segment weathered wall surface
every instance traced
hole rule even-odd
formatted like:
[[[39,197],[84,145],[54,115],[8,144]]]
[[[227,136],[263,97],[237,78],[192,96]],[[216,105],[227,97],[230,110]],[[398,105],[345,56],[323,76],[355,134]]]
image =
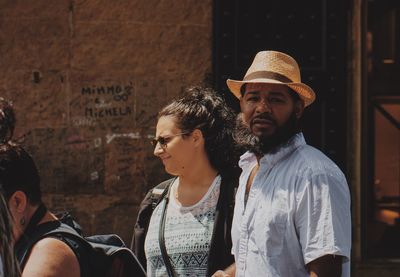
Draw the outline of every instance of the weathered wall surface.
[[[179,94],[184,86],[202,83],[211,72],[212,0],[75,0],[40,0],[22,1],[0,0],[0,96],[13,100],[17,115],[17,136],[24,136],[26,144],[36,161],[41,172],[45,203],[53,210],[58,211],[68,210],[78,219],[88,234],[116,232],[129,242],[138,206],[147,189],[166,177],[160,164],[152,154],[152,148],[147,138],[154,134],[155,116],[160,107]]]

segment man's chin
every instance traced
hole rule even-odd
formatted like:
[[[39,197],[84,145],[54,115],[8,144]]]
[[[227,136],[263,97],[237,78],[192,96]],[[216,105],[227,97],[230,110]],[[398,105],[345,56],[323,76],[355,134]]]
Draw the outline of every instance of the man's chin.
[[[260,156],[274,150],[280,145],[285,142],[289,140],[291,136],[298,132],[298,122],[294,112],[287,122],[282,126],[263,124],[263,126],[260,124],[250,124],[243,122],[241,115],[238,116],[234,136],[236,142],[239,148],[243,150],[252,152],[257,155]]]
[[[281,134],[274,132],[260,132],[258,133],[254,133],[254,135],[258,137],[259,143],[259,148],[264,154],[269,152],[273,150],[282,143],[289,139],[285,136],[284,138]]]
[[[274,136],[275,133],[274,130],[266,129],[258,129],[254,128],[252,131],[253,135],[257,137],[262,141],[267,140]]]

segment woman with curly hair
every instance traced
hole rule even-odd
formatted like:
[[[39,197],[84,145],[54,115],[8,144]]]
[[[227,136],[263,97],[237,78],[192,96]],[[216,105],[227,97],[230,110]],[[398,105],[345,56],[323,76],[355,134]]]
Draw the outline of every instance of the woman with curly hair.
[[[187,90],[185,96],[169,104],[159,112],[155,138],[153,142],[155,156],[161,160],[166,172],[176,177],[164,182],[168,184],[153,212],[149,200],[155,192],[151,190],[142,203],[135,229],[133,247],[138,257],[146,263],[148,276],[210,276],[215,272],[232,264],[230,229],[231,225],[234,189],[237,185],[238,177],[236,168],[237,160],[233,142],[232,133],[235,121],[235,115],[215,92],[210,89],[196,87]],[[152,212],[150,222],[144,218]]]

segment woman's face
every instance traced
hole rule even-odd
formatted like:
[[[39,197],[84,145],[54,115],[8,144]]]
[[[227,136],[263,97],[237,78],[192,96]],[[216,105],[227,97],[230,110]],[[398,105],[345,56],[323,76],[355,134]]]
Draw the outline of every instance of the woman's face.
[[[154,155],[160,158],[164,165],[166,173],[177,176],[183,175],[185,171],[194,160],[196,152],[193,140],[190,134],[183,135],[181,130],[176,126],[176,118],[172,116],[163,116],[159,118],[156,129],[156,137],[157,143],[154,150]]]

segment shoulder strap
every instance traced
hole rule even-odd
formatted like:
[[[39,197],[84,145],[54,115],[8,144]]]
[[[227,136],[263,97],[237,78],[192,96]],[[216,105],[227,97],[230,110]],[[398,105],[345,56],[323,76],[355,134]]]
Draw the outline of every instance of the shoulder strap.
[[[155,208],[167,194],[169,186],[170,186],[176,178],[171,178],[159,184],[148,192],[145,197],[142,201],[139,207],[139,211],[137,215],[136,222],[134,227],[132,239],[131,244],[131,248],[141,263],[144,268],[146,268],[146,259],[144,251],[144,244],[150,219]]]
[[[38,224],[46,214],[47,210],[46,206],[42,203],[41,203],[34,213],[29,222],[25,230],[24,231],[24,235],[29,234],[35,229]]]
[[[165,196],[165,200],[163,204],[162,212],[160,220],[159,229],[159,245],[162,257],[162,259],[166,268],[167,273],[169,277],[175,277],[175,273],[168,254],[166,249],[165,242],[165,238],[164,234],[165,228],[166,215],[168,206],[169,199],[169,195],[168,194]],[[167,194],[169,191],[170,185],[167,190]]]
[[[168,191],[171,184],[175,181],[176,177],[167,180],[159,184],[151,190],[151,196],[152,206],[152,210],[156,209],[155,208],[162,200],[166,195]]]

